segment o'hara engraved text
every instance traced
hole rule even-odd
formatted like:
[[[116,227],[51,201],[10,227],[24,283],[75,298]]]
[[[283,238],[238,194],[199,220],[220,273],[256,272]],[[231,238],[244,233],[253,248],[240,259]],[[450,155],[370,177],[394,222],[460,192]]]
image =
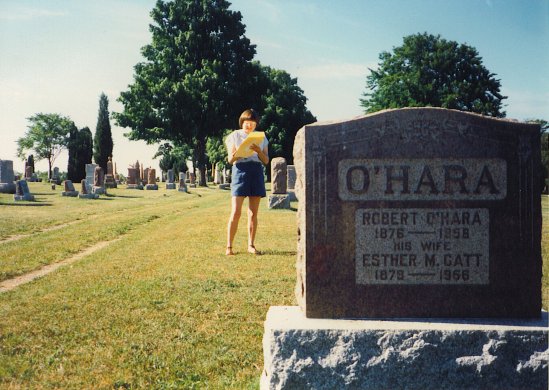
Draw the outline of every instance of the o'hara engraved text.
[[[507,188],[507,166],[504,159],[436,159],[350,159],[340,160],[338,167],[338,191],[340,199],[350,201],[371,200],[497,200],[506,198]]]
[[[356,240],[355,260],[356,264],[356,284],[489,284],[489,209],[358,209],[355,214]]]

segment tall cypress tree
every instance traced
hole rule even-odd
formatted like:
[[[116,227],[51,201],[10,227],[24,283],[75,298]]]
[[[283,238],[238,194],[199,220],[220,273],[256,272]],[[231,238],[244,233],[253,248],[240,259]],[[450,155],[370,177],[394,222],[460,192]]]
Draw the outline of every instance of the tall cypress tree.
[[[113,143],[110,123],[109,119],[108,102],[108,98],[103,92],[100,97],[99,104],[98,120],[95,133],[93,145],[93,155],[95,162],[103,168],[105,173],[107,170],[107,166],[108,158],[112,156],[113,147]]]
[[[77,158],[80,147],[78,140],[79,140],[79,132],[76,126],[73,122],[69,132],[68,151],[68,156],[67,179],[76,182],[78,181],[77,164]]]
[[[85,165],[92,162],[93,150],[93,139],[91,131],[87,126],[78,131],[75,126],[70,130],[69,141],[69,156],[67,174],[68,179],[78,184],[86,176]]]

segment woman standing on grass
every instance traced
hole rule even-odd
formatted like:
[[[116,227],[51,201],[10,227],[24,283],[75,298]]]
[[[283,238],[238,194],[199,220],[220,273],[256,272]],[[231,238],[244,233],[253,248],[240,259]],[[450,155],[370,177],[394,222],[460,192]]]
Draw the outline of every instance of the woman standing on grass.
[[[257,227],[257,216],[261,198],[266,196],[263,168],[269,162],[268,149],[268,141],[266,136],[260,146],[252,144],[250,148],[254,153],[249,157],[243,158],[235,156],[237,150],[246,137],[255,130],[259,121],[259,115],[252,109],[248,109],[242,113],[239,119],[240,129],[234,131],[227,137],[226,142],[228,153],[228,162],[233,165],[232,169],[231,190],[232,195],[231,210],[228,225],[226,255],[233,255],[232,245],[238,226],[244,199],[248,196],[248,253],[259,254],[254,244]]]

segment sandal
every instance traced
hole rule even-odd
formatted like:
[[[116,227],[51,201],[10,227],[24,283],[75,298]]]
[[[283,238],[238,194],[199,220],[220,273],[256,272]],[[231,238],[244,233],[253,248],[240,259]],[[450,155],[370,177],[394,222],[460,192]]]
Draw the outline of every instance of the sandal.
[[[226,254],[227,256],[234,255],[233,250],[232,252],[232,248],[231,246],[227,246],[226,249]]]
[[[248,245],[248,252],[255,255],[259,255],[262,253],[256,249],[254,245]]]

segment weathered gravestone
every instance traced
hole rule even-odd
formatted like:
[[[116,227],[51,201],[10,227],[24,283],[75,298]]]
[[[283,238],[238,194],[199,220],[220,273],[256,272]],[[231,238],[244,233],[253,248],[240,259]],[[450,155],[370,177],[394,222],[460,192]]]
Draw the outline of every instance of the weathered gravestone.
[[[98,194],[96,195],[106,194],[105,181],[105,177],[103,169],[99,166],[96,166],[94,172],[94,180],[93,193]]]
[[[287,191],[291,201],[297,201],[297,198],[295,192],[295,184],[297,176],[296,177],[295,165],[287,165]]]
[[[271,307],[265,324],[263,388],[397,388],[420,389],[460,388],[477,389],[548,389],[548,312],[541,312],[541,216],[539,192],[540,142],[538,126],[438,108],[418,108],[384,111],[345,122],[308,124],[297,133],[293,149],[297,173],[298,219],[298,247],[296,296],[300,307]],[[403,317],[419,319],[399,321]]]
[[[78,193],[78,198],[83,199],[95,199],[99,198],[99,194],[94,193],[90,191],[88,183],[86,179],[82,179],[81,182],[81,190],[79,194]]]
[[[539,193],[540,140],[538,126],[494,119],[450,110],[425,108],[388,111],[346,122],[305,126],[296,137],[294,157],[298,174],[299,227],[297,299],[308,317],[539,317],[541,306],[541,217]]]
[[[154,168],[148,168],[145,170],[147,173],[147,183],[145,189],[148,190],[158,190],[158,186],[156,183],[156,172]]]
[[[92,193],[93,191],[94,182],[95,168],[99,165],[95,164],[91,164],[91,163],[85,165],[86,171],[86,179],[85,177],[87,189],[87,193]]]
[[[60,194],[63,196],[71,197],[75,197],[78,196],[78,191],[76,191],[74,185],[71,180],[65,180],[64,183],[64,191]]]
[[[183,192],[188,192],[187,186],[186,183],[186,175],[184,172],[180,172],[179,175],[179,184],[178,191]]]
[[[35,199],[33,195],[30,192],[27,181],[25,180],[18,180],[16,183],[16,191],[14,195],[14,200],[17,201],[34,201]]]
[[[167,178],[166,189],[174,189],[176,188],[175,181],[174,169],[169,169],[167,172]]]
[[[114,169],[112,161],[112,157],[108,157],[107,168],[107,173],[105,177],[104,187],[108,188],[117,188],[117,183],[115,179],[114,173]]]
[[[271,159],[271,193],[268,197],[268,207],[275,209],[286,209],[290,208],[290,198],[287,192],[287,167],[286,160],[281,157]]]
[[[139,169],[130,167],[128,170],[127,185],[127,189],[134,189],[143,190],[143,187],[140,180],[139,175]]]
[[[0,160],[0,193],[16,194],[16,185],[14,181],[13,160]]]

